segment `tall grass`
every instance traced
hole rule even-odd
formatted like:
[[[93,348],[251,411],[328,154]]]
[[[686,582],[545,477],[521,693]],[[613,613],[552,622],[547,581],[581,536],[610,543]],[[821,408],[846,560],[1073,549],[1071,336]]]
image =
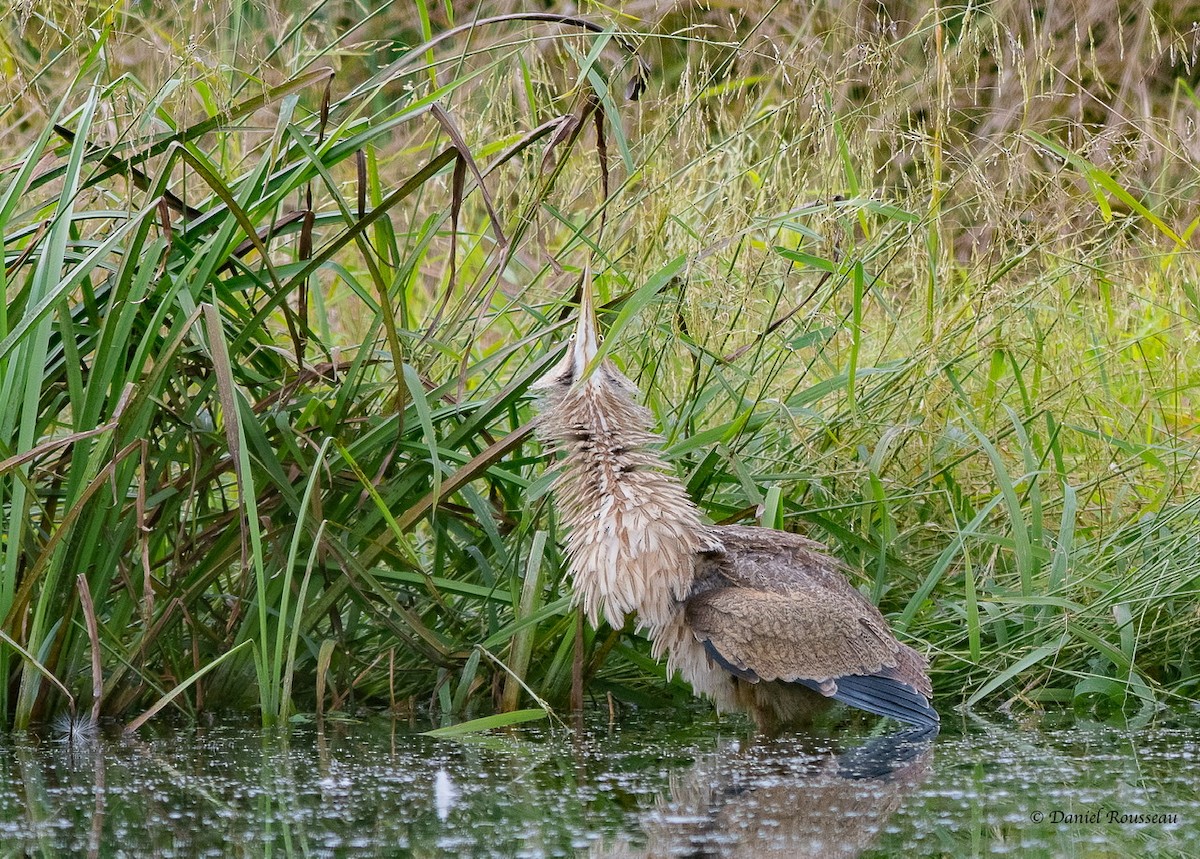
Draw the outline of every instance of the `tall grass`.
[[[388,4],[347,26],[341,6],[199,6],[178,22],[135,5],[46,8],[4,21],[0,49],[11,99],[0,111],[0,276],[7,301],[0,322],[0,618],[0,711],[16,727],[91,703],[134,726],[163,709],[260,708],[265,723],[365,705],[422,711],[447,719],[566,705],[575,674],[593,697],[650,704],[683,697],[629,631],[582,629],[569,602],[545,459],[531,438],[527,385],[553,358],[586,255],[595,255],[610,347],[660,418],[668,455],[709,517],[798,529],[831,543],[903,634],[931,653],[940,701],[1032,711],[1052,704],[1143,716],[1197,692],[1199,564],[1194,427],[1196,287],[1193,53],[1184,15],[1143,8],[1110,27],[1100,15],[1070,22],[1027,2],[956,6],[903,3],[869,18],[854,4],[676,11],[666,19],[630,2],[616,28],[509,19],[458,30],[475,11]]]

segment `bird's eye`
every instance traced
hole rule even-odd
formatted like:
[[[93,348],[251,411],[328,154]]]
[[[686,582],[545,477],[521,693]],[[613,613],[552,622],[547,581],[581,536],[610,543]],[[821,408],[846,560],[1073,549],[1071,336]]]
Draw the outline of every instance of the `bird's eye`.
[[[574,341],[576,339],[576,335],[577,334],[573,333],[569,336],[568,341],[571,342],[569,341]]]

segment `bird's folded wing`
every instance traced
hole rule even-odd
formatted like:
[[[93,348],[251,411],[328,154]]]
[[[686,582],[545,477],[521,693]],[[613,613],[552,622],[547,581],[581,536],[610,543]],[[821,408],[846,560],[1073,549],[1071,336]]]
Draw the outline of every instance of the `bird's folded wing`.
[[[711,658],[734,675],[750,681],[778,681],[796,683],[860,709],[916,725],[935,726],[939,717],[928,702],[929,684],[920,655],[896,641],[877,614],[852,601],[829,600],[827,592],[797,589],[787,593],[733,587],[709,590],[691,598],[686,605],[686,621]]]
[[[733,587],[711,589],[687,600],[686,621],[700,642],[709,642],[725,662],[764,681],[828,680],[847,675],[871,675],[896,665],[900,645],[885,627],[857,602],[829,598],[825,591],[798,589],[782,592]]]

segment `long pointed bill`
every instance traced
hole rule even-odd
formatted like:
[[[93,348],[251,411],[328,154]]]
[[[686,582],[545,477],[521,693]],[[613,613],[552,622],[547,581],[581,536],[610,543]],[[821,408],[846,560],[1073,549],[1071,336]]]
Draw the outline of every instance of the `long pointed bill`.
[[[592,281],[589,261],[585,269],[581,292],[581,297],[576,327],[568,343],[566,354],[545,375],[530,386],[534,390],[545,390],[561,384],[571,385],[582,379],[588,366],[598,352],[599,342],[592,298]]]
[[[593,287],[589,260],[585,268],[577,322],[574,335],[568,346],[568,356],[571,361],[573,379],[577,381],[583,378],[585,370],[597,353],[599,346],[596,322],[593,307],[592,293]]]

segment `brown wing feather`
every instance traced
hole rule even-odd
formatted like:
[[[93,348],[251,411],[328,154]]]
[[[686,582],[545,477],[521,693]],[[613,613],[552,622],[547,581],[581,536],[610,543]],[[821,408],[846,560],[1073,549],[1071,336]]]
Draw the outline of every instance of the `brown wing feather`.
[[[720,526],[709,528],[709,536],[722,547],[722,551],[710,553],[702,559],[698,575],[718,574],[729,584],[786,592],[795,587],[820,588],[843,594],[849,599],[861,600],[865,605],[875,609],[847,580],[845,566],[829,554],[822,544],[792,533],[748,526]]]
[[[874,674],[896,665],[900,645],[853,602],[830,598],[825,592],[798,588],[787,594],[739,587],[709,589],[687,601],[686,620],[699,641],[710,642],[723,657],[738,668],[749,670],[765,681],[825,680],[851,674]]]
[[[822,545],[795,534],[753,527],[725,526],[710,529],[724,550],[705,553],[697,559],[695,584],[686,608],[687,621],[700,641],[709,643],[731,664],[766,679],[825,681],[846,675],[878,675],[902,682],[928,698],[933,694],[924,657],[896,640],[879,610],[847,580],[842,564],[822,551]]]

